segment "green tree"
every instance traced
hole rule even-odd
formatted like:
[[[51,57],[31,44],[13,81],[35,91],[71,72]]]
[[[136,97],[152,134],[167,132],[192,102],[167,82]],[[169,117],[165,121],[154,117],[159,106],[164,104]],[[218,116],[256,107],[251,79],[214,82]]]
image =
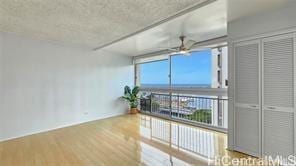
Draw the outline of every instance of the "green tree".
[[[212,118],[211,115],[211,110],[209,109],[200,109],[196,110],[193,114],[189,115],[187,115],[187,119],[194,121],[207,123],[211,123]]]

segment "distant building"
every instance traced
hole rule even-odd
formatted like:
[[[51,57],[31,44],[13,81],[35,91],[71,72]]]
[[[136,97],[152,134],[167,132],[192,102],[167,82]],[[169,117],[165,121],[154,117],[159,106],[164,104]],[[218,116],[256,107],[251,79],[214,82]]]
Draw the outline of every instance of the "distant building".
[[[223,46],[225,47],[220,47],[212,49],[212,79],[211,88],[228,88],[228,50],[227,46]],[[213,102],[212,105],[213,108],[219,108],[217,109],[212,109],[212,118],[213,116],[212,122],[214,125],[218,125],[222,126],[227,127],[227,123],[228,112],[222,110],[227,110],[228,108],[228,102],[224,103],[220,101],[221,102]],[[216,96],[221,99],[228,97],[222,96]]]
[[[212,80],[211,87],[214,88],[227,88],[228,86],[228,50],[226,45],[225,47],[221,47],[212,49]]]

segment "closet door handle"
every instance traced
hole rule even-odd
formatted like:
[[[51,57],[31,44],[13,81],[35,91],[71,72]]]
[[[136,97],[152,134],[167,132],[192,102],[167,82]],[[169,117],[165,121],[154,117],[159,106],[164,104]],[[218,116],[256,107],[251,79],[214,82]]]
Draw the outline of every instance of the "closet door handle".
[[[251,108],[257,108],[257,106],[255,105],[250,105]]]
[[[267,109],[274,110],[277,108],[275,107],[269,107],[271,106],[267,107]]]

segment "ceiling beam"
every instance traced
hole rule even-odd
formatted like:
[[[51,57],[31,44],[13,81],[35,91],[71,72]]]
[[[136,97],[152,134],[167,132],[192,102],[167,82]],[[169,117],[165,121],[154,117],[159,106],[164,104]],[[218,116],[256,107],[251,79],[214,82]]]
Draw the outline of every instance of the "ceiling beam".
[[[133,36],[150,29],[176,18],[186,14],[197,9],[207,5],[216,1],[218,0],[202,0],[204,1],[200,3],[200,2],[197,3],[192,6],[185,9],[160,21],[159,21],[148,26],[135,32],[128,35],[124,36],[120,38],[105,44],[98,47],[94,48],[94,50],[98,50],[111,45],[118,42]]]

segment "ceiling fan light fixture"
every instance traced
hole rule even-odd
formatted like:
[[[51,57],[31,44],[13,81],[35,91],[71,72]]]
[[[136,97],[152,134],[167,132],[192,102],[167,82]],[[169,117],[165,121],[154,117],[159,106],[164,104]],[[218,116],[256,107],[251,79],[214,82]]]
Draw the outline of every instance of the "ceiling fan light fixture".
[[[170,55],[180,55],[189,56],[191,55],[190,52],[191,47],[195,44],[195,41],[193,40],[189,40],[185,43],[184,44],[185,36],[180,36],[179,38],[181,42],[181,45],[179,47],[171,48],[166,49],[171,52]]]
[[[191,55],[189,51],[187,50],[184,50],[180,51],[173,52],[169,55],[179,55],[190,56]]]
[[[188,54],[188,51],[182,50],[179,52],[177,53],[181,54]]]
[[[182,54],[182,55],[186,56],[190,56],[192,54],[188,51]]]

